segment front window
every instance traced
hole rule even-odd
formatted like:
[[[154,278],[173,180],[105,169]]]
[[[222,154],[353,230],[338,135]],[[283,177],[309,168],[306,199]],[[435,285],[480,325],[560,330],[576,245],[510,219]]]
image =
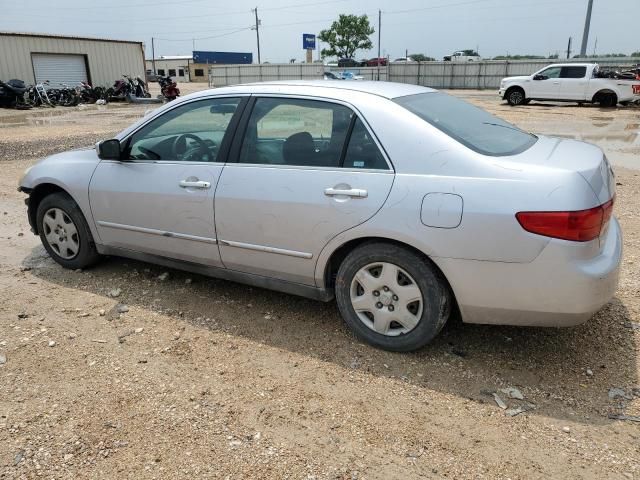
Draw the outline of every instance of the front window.
[[[560,78],[561,68],[562,67],[551,67],[539,72],[538,75],[545,77],[547,79],[556,78]]]
[[[169,69],[168,71],[168,75],[172,77],[176,76],[176,70],[174,69]]]
[[[499,118],[494,116],[483,110],[459,99],[446,94],[433,92],[394,98],[395,102],[454,139],[471,149],[481,154],[495,156],[515,155],[528,149],[537,141],[537,137],[523,131]]]
[[[201,162],[216,162],[219,151],[226,132],[237,107],[240,102],[240,98],[219,98],[191,102],[168,111],[150,122],[132,135],[126,143],[125,158],[132,160],[155,160]]]

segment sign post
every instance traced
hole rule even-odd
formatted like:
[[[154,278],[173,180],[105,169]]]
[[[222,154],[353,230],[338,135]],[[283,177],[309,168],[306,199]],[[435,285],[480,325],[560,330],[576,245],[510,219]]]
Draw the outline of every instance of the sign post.
[[[313,60],[312,57],[312,53],[314,49],[315,51],[316,45],[316,38],[315,34],[308,34],[304,33],[303,36],[303,49],[306,50],[306,62],[311,64]]]

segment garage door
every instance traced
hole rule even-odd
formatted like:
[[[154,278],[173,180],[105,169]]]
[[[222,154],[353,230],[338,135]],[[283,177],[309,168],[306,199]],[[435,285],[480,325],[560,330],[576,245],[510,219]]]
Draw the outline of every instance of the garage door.
[[[39,83],[49,80],[52,86],[58,86],[65,84],[71,86],[75,86],[82,81],[88,81],[85,59],[85,55],[49,54],[32,54],[32,59],[36,82]]]

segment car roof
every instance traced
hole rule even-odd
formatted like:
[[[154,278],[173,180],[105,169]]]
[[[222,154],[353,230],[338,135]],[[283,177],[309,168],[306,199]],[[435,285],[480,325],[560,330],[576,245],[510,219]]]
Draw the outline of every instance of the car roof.
[[[308,94],[321,93],[326,96],[335,89],[335,96],[340,97],[345,93],[352,91],[374,95],[389,99],[416,94],[434,92],[434,89],[411,84],[377,81],[316,80],[283,80],[281,81],[247,83],[218,88],[199,92],[200,95],[209,95],[213,93],[225,93],[221,90],[227,90],[234,93],[266,93],[273,88],[275,93],[286,93],[287,87],[291,87],[291,93],[300,94]]]

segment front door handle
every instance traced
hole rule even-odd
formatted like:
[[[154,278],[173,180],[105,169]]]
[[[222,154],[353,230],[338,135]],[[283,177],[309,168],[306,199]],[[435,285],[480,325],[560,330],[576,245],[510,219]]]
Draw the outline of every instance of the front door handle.
[[[330,188],[326,188],[323,193],[327,196],[346,196],[360,198],[367,198],[368,194],[367,190],[361,189],[344,189]]]
[[[179,182],[179,186],[183,188],[189,188],[208,189],[211,187],[211,183],[206,181],[195,181],[183,180]]]

